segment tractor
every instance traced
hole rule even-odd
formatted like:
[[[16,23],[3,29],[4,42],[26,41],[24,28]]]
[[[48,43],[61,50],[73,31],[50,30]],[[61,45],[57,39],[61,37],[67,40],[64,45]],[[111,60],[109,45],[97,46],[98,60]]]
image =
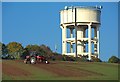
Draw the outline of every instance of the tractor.
[[[31,55],[26,56],[24,62],[24,63],[29,64],[27,63],[32,64],[40,63],[44,63],[48,64],[49,63],[46,58],[46,57],[38,55],[34,52],[33,52],[31,53],[29,54]]]

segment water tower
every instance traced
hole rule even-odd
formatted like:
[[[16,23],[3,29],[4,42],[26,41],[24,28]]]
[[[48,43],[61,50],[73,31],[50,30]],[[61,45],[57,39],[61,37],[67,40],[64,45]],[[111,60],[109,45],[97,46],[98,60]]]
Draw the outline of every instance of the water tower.
[[[99,53],[100,53],[99,49],[100,45],[99,41],[100,37],[99,36],[100,32],[99,31],[101,22],[100,24],[101,7],[102,8],[101,6],[97,7],[99,6],[92,7],[94,6],[74,6],[68,7],[66,5],[64,9],[60,11],[60,26],[62,30],[62,53],[63,55],[67,55],[76,57],[87,56],[90,61],[92,56],[100,58],[99,57]],[[68,51],[69,49],[69,53]]]

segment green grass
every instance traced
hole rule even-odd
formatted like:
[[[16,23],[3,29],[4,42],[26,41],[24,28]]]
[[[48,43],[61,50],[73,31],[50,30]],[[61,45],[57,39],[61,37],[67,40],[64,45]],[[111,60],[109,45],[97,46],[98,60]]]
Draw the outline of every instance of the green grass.
[[[6,74],[5,77],[3,76],[3,80],[6,79],[10,80],[13,77],[15,80],[18,80],[18,79],[24,79],[24,80],[34,80],[35,79],[35,80],[44,80],[44,79],[49,79],[49,78],[53,77],[54,74],[51,74],[51,73],[47,72],[44,69],[39,69],[29,64],[24,64],[20,62],[21,63],[13,62],[13,61],[10,61],[5,63],[9,63],[9,64],[11,63],[13,66],[16,66],[28,72],[30,72],[31,74],[31,75],[26,77],[25,76],[19,77],[19,76],[7,76]],[[9,68],[8,69],[9,69]],[[4,74],[3,75],[4,75]]]
[[[91,71],[103,74],[103,76],[99,76],[89,77],[85,79],[94,79],[107,80],[105,79],[110,80],[114,80],[118,79],[118,65],[111,64],[105,63],[93,63],[91,64],[87,64],[84,66],[83,67],[77,66],[77,68],[80,68]],[[103,64],[104,64],[104,65],[103,66]],[[109,66],[110,65],[112,66]]]
[[[72,80],[70,79],[75,80],[79,80],[77,79],[82,80],[118,80],[118,64],[110,63],[105,63],[89,62],[70,62],[60,61],[62,62],[58,61],[56,62],[56,61],[52,63],[56,63],[58,63],[54,65],[60,68],[71,70],[78,71],[78,72],[81,71],[85,72],[88,71],[95,73],[98,73],[98,75],[94,75],[94,74],[90,76],[84,77],[67,77],[59,76],[56,74],[49,71],[47,71],[43,69],[38,68],[33,65],[27,64],[25,64],[22,62],[9,61],[11,60],[7,61],[3,61],[3,65],[5,63],[13,65],[11,66],[16,66],[22,69],[31,73],[31,75],[27,76],[20,76],[22,77],[16,76],[10,76],[6,74],[3,73],[3,75],[2,79],[5,80]],[[8,69],[9,71],[9,68]],[[102,75],[99,75],[100,74]]]

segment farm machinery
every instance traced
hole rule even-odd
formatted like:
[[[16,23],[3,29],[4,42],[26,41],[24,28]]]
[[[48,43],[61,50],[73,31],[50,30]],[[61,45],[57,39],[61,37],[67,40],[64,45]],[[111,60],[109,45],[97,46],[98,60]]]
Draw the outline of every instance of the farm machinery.
[[[27,63],[31,64],[42,63],[49,64],[48,59],[47,61],[46,57],[35,54],[37,53],[32,52],[32,53],[29,54],[31,55],[26,56],[24,62],[24,63],[29,64]]]

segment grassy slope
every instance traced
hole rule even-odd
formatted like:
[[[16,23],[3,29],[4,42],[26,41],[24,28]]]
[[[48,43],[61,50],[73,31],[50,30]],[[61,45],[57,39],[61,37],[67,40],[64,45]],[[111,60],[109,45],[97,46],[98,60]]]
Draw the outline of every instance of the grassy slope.
[[[118,65],[116,64],[102,63],[82,63],[82,66],[76,65],[72,65],[72,67],[74,67],[78,69],[82,69],[87,70],[94,72],[104,74],[101,76],[94,76],[90,77],[92,76],[83,78],[84,79],[97,79],[101,80],[106,79],[111,80],[109,79],[114,80],[118,79]]]
[[[98,73],[103,74],[102,76],[98,76],[94,75],[96,76],[82,77],[59,77],[55,74],[50,72],[43,69],[38,68],[33,65],[31,65],[27,64],[27,65],[22,63],[22,62],[7,61],[3,61],[4,63],[2,64],[6,63],[14,65],[31,73],[32,75],[25,77],[26,76],[21,77],[15,76],[10,76],[3,74],[3,79],[24,79],[28,80],[26,79],[30,80],[28,79],[42,80],[40,79],[45,80],[49,80],[47,79],[51,80],[60,79],[58,80],[63,79],[67,79],[65,80],[70,79],[97,79],[101,80],[105,79],[108,80],[112,79],[110,80],[114,80],[118,79],[118,66],[117,64],[101,63],[95,63],[89,62],[91,63],[81,62],[74,62],[67,64],[67,62],[57,62],[57,64],[56,64],[58,67],[70,70],[80,71],[79,70],[85,71],[85,70],[94,72]]]
[[[10,64],[14,66],[16,66],[22,69],[31,73],[31,75],[26,77],[25,76],[21,77],[17,76],[10,76],[3,74],[3,81],[5,79],[9,79],[9,80],[14,78],[16,80],[21,79],[28,80],[32,79],[30,80],[35,79],[44,79],[48,78],[48,79],[53,77],[54,74],[52,74],[48,72],[44,71],[46,70],[40,69],[39,69],[35,67],[34,66],[29,64],[25,64],[22,62],[18,63],[20,62],[8,61],[10,62],[2,61],[5,63]],[[4,78],[4,76],[5,76],[5,77]]]
[[[91,76],[87,77],[77,78],[72,77],[73,79],[90,80],[90,79],[93,80],[117,80],[118,78],[118,65],[116,64],[111,63],[113,64],[110,63],[103,63],[93,62],[95,63],[91,62],[90,63],[88,62],[83,62],[77,63],[79,62],[74,62],[74,64],[68,64],[70,65],[66,64],[61,64],[60,66],[64,67],[65,68],[69,67],[69,69],[74,69],[81,70],[86,71],[84,70],[98,73],[103,74],[102,76]]]

